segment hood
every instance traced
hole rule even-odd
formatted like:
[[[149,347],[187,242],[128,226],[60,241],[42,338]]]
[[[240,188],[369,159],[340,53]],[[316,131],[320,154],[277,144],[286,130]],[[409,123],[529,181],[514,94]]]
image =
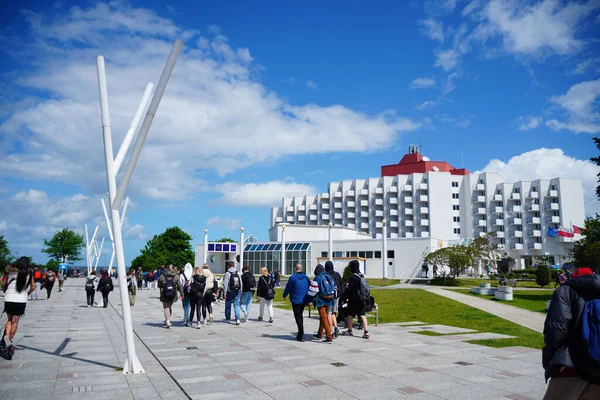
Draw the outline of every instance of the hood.
[[[237,269],[234,267],[230,267],[228,270],[228,272],[237,272]]]
[[[354,260],[350,261],[349,265],[352,273],[360,273],[360,265],[358,261],[357,260]]]
[[[319,264],[315,267],[314,274],[316,276],[324,272],[325,272],[325,268],[320,264]]]
[[[580,268],[578,268],[572,275],[573,279],[575,277],[586,275],[593,275],[593,272],[590,268],[584,267]]]
[[[332,261],[327,261],[325,264],[325,271],[329,272],[333,272],[334,270],[334,266]]]
[[[173,270],[166,270],[164,273],[165,276],[172,277],[176,276],[176,272]]]
[[[568,285],[577,292],[577,294],[587,301],[593,299],[600,299],[600,277],[593,275],[584,275],[573,278],[565,284]]]
[[[191,277],[193,274],[193,268],[191,264],[190,263],[186,263],[184,267],[183,273],[184,273],[186,277]]]

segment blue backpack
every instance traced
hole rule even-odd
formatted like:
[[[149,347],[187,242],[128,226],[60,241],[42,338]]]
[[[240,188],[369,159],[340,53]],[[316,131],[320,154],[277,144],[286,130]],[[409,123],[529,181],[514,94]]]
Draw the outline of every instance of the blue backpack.
[[[583,310],[582,321],[582,336],[584,343],[588,348],[588,353],[596,362],[600,363],[600,300],[597,299],[586,302]]]
[[[326,299],[333,299],[335,292],[335,284],[331,276],[324,274],[319,275],[320,279],[318,280],[319,286],[319,294],[321,298]]]

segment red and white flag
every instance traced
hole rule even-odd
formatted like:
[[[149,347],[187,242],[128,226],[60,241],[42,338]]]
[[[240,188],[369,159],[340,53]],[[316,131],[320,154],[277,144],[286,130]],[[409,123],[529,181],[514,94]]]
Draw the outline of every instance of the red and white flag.
[[[577,226],[573,225],[573,233],[576,234],[581,234],[581,228]]]
[[[574,237],[574,232],[569,229],[567,229],[561,226],[558,231],[558,236],[566,237],[570,238]]]

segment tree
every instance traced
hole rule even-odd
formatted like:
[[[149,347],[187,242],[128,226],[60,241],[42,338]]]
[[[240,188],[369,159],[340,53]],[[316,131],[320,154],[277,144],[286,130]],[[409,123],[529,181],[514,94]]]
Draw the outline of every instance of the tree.
[[[238,242],[230,238],[222,238],[214,242],[219,243],[236,243]]]
[[[452,246],[439,249],[429,254],[424,258],[424,262],[437,267],[437,270],[444,274],[445,272],[445,267],[449,268],[452,276],[456,277],[464,269],[471,265],[474,253],[472,246],[463,246],[459,245],[457,246]]]
[[[139,256],[132,260],[131,267],[135,269],[152,270],[156,269],[161,265],[171,264],[182,267],[188,262],[193,263],[194,259],[194,254],[190,242],[193,238],[177,226],[168,228],[161,235],[156,235],[150,239],[142,250]]]
[[[47,254],[52,258],[60,262],[61,262],[66,258],[71,263],[77,260],[81,260],[80,254],[85,245],[83,237],[71,230],[66,228],[57,232],[56,232],[50,241],[44,240],[44,245],[47,247],[41,251]]]
[[[539,286],[543,287],[547,286],[550,282],[551,276],[549,267],[546,265],[540,265],[537,267],[536,274],[536,282]]]
[[[594,270],[600,267],[600,259],[598,256],[600,245],[600,215],[596,214],[594,217],[590,217],[585,220],[583,229],[581,229],[582,239],[574,243],[571,255],[572,254],[575,266],[579,267],[588,266]]]
[[[498,270],[498,262],[501,258],[501,255],[499,251],[498,246],[494,241],[496,237],[496,233],[489,233],[482,237],[478,237],[474,239],[471,245],[473,252],[473,258],[480,260],[487,266],[490,266],[490,271],[494,273]]]
[[[14,258],[11,253],[10,249],[8,247],[8,242],[5,240],[3,235],[0,235],[0,269],[4,269],[4,267],[12,262]]]
[[[600,199],[600,173],[597,174],[598,178],[598,181],[599,184],[596,189],[596,194],[599,199]],[[595,143],[598,150],[600,150],[600,137],[594,137],[593,140]],[[600,157],[591,157],[590,160],[600,166]]]

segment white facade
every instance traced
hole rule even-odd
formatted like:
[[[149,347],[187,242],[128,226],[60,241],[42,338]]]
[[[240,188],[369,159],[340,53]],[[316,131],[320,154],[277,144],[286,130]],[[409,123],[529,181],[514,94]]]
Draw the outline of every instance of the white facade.
[[[520,266],[524,268],[524,256],[555,256],[555,263],[563,263],[568,256],[574,239],[546,236],[547,228],[582,226],[585,218],[582,184],[579,180],[560,178],[509,183],[496,173],[454,175],[448,172],[431,172],[388,177],[351,180],[329,183],[327,191],[320,194],[283,198],[281,207],[274,207],[271,211],[271,230],[279,224],[307,227],[325,226],[331,223],[335,226],[350,228],[374,238],[382,238],[382,220],[387,220],[388,239],[430,238],[442,241],[477,237],[493,231],[499,249],[518,261]],[[306,241],[324,240],[320,237],[311,238],[310,231],[302,231],[297,239]],[[358,247],[364,239],[357,237],[354,242]],[[278,235],[270,233],[272,242],[278,240]],[[286,227],[286,241],[290,241],[288,231]]]

